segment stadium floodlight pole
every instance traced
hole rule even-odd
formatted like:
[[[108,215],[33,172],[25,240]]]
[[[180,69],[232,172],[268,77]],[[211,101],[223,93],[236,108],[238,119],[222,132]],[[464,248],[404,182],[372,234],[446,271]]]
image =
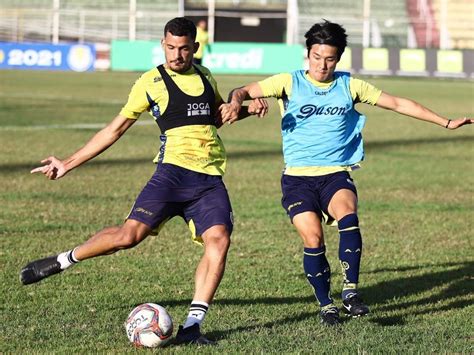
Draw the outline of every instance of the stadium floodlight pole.
[[[417,20],[418,22],[422,23],[423,20],[425,27],[426,25],[425,38],[425,48],[428,48],[433,46],[433,39],[432,35],[433,27],[433,19],[430,11],[428,5],[427,0],[418,0],[417,4],[419,12],[419,16]]]
[[[80,10],[79,13],[79,43],[84,43],[85,35],[85,16],[86,18],[85,12],[84,10]]]
[[[179,17],[184,17],[185,15],[185,0],[178,0],[178,13]]]
[[[58,44],[59,40],[59,16],[60,4],[60,0],[53,0],[53,9],[52,30],[52,43],[54,44]]]
[[[297,29],[298,23],[298,7],[297,0],[289,0],[287,3],[287,23],[286,44],[291,45],[295,44],[298,28]]]
[[[370,11],[371,1],[369,0],[364,0],[363,13],[363,47],[366,48],[370,47]]]
[[[451,47],[449,38],[449,34],[447,28],[448,6],[448,1],[446,0],[441,0],[440,7],[440,49],[450,49]]]
[[[131,41],[135,41],[136,37],[136,0],[129,0],[129,40]]]
[[[208,3],[208,37],[209,43],[214,43],[215,23],[215,0],[209,0]]]

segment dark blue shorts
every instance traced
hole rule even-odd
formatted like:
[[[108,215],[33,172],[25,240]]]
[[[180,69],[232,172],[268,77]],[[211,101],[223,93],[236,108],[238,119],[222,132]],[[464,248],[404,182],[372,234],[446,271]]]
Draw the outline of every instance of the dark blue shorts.
[[[138,196],[128,218],[142,222],[157,232],[167,221],[175,216],[181,216],[187,223],[192,233],[193,240],[202,244],[201,235],[209,228],[215,225],[225,225],[229,233],[232,233],[233,225],[232,208],[227,191],[221,176],[214,176],[196,172],[170,164],[158,164],[156,171]]]
[[[286,211],[291,220],[299,213],[311,211],[316,213],[323,222],[330,223],[335,219],[329,215],[328,208],[331,199],[338,190],[347,189],[353,191],[357,196],[357,191],[354,182],[347,171],[342,171],[322,176],[297,176],[283,175],[281,180],[282,192],[282,206]]]

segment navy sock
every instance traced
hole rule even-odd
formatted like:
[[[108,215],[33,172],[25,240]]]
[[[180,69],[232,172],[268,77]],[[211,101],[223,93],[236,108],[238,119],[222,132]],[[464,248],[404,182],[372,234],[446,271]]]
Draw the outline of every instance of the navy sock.
[[[330,295],[330,267],[325,254],[325,246],[318,248],[304,248],[303,266],[307,278],[314,290],[314,293],[321,307],[323,307],[334,302]]]
[[[359,280],[360,264],[362,248],[362,241],[357,214],[353,213],[345,216],[338,223],[338,227],[340,236],[339,253],[339,257],[342,269],[344,280],[344,284],[343,299],[347,298],[347,296],[356,293],[357,284]]]

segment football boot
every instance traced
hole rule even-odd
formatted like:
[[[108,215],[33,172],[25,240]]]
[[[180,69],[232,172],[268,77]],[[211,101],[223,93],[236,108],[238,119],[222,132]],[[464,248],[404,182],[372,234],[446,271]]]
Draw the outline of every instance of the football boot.
[[[21,270],[20,275],[20,279],[23,284],[26,285],[38,282],[43,279],[52,275],[59,273],[63,271],[60,266],[60,264],[57,260],[57,256],[53,256],[37,260],[32,262],[28,264]]]

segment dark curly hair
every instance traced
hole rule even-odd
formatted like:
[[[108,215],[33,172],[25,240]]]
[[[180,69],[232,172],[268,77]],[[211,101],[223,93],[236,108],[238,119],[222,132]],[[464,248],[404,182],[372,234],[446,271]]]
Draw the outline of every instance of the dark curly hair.
[[[196,38],[196,32],[197,32],[195,24],[190,20],[184,17],[177,17],[167,22],[164,29],[164,37],[168,32],[175,36],[187,36],[191,37],[194,41]]]
[[[324,22],[314,24],[305,34],[306,42],[306,46],[309,54],[311,47],[315,44],[324,44],[333,46],[337,48],[338,61],[340,59],[347,45],[347,37],[345,29],[339,24],[324,20]]]

